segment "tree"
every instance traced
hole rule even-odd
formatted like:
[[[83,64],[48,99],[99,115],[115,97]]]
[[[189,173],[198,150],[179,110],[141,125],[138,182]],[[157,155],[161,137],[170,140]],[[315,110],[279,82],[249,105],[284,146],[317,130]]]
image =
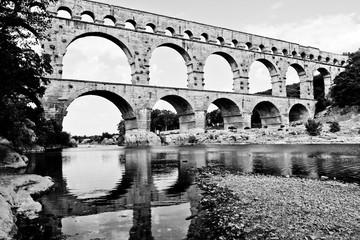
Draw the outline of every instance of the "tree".
[[[338,76],[335,77],[333,85],[330,90],[330,94],[332,101],[332,105],[341,107],[350,106],[360,106],[360,99],[359,95],[360,91],[360,50],[349,55],[348,63],[345,67],[345,71],[341,72]]]
[[[221,111],[218,109],[212,111],[211,112],[206,114],[206,120],[207,126],[212,126],[219,125],[217,124],[223,125],[224,122],[223,119]]]
[[[43,112],[38,99],[44,94],[45,86],[49,81],[44,77],[52,72],[52,68],[50,64],[50,56],[45,54],[39,54],[33,47],[46,37],[45,33],[50,24],[50,16],[46,9],[50,2],[55,2],[55,0],[0,0],[0,91],[0,134],[14,143],[20,145],[25,143],[32,142],[37,139],[23,139],[23,136],[40,130],[39,123],[45,121],[43,117]]]
[[[156,132],[156,130],[164,131],[176,129],[179,129],[179,119],[177,115],[171,111],[167,110],[162,110],[156,109],[151,112],[151,117],[150,130],[154,132]]]

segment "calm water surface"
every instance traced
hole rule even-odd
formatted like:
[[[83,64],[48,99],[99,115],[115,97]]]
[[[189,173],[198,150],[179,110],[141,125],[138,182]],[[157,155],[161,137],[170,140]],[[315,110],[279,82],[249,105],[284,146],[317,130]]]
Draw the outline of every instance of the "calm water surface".
[[[40,218],[31,222],[21,222],[21,239],[181,239],[185,238],[191,221],[185,219],[190,216],[199,196],[199,190],[193,183],[194,175],[188,171],[189,167],[199,167],[213,165],[218,165],[248,173],[255,173],[312,178],[326,176],[342,181],[360,183],[360,145],[251,145],[229,146],[218,145],[212,146],[128,148],[116,147],[82,147],[55,152],[50,152],[29,155],[30,161],[28,172],[53,177],[56,187],[48,194],[38,199],[44,205],[44,211]]]

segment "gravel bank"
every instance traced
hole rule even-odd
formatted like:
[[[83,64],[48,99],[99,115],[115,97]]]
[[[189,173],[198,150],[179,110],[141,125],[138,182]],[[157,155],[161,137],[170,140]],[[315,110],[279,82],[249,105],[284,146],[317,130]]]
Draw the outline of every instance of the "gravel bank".
[[[208,169],[200,170],[198,184],[204,190],[202,199],[200,203],[198,216],[192,222],[188,239],[196,239],[201,236],[210,236],[204,239],[360,239],[360,186],[355,184],[346,184],[334,181],[324,181],[295,178],[285,178],[272,176],[232,174],[227,171]]]

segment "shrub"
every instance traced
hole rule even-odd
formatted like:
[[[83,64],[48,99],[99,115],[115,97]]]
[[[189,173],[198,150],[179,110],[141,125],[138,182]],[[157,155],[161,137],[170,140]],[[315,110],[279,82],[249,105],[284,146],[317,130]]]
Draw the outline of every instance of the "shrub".
[[[194,143],[198,142],[197,141],[196,137],[194,135],[190,135],[189,138],[188,142],[193,144]]]
[[[308,119],[308,120],[305,124],[306,131],[307,131],[309,135],[314,136],[320,135],[322,129],[322,125],[321,123],[316,121],[313,119]]]
[[[330,132],[334,133],[340,131],[340,126],[338,122],[332,122],[330,125]]]

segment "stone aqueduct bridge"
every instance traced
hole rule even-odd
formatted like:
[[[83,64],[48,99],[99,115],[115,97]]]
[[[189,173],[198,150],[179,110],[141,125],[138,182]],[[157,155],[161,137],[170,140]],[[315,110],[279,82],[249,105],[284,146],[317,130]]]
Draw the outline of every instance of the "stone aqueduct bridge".
[[[180,118],[180,127],[183,132],[195,128],[204,128],[206,112],[211,102],[218,106],[224,117],[225,126],[251,127],[251,116],[254,110],[259,113],[262,125],[286,125],[293,121],[305,119],[314,115],[313,84],[313,77],[316,70],[324,77],[325,93],[327,93],[334,77],[343,70],[347,57],[322,51],[316,48],[302,46],[297,44],[184,20],[136,10],[90,1],[68,0],[60,0],[55,4],[49,6],[48,11],[53,15],[49,38],[43,42],[44,51],[51,55],[54,72],[50,77],[51,82],[42,101],[47,117],[56,119],[61,124],[71,102],[80,96],[95,95],[103,97],[111,101],[119,108],[126,123],[126,130],[149,130],[151,109],[158,100],[165,100],[174,106]],[[110,40],[119,46],[127,56],[132,72],[132,84],[120,84],[62,79],[62,64],[67,46],[76,40],[88,36],[98,36]],[[177,51],[183,58],[186,64],[188,77],[187,89],[149,86],[149,62],[153,51],[160,46],[169,47]],[[204,70],[205,61],[212,54],[222,56],[229,64],[233,73],[233,92],[204,91]],[[263,63],[270,72],[272,87],[272,96],[253,95],[249,94],[249,67],[255,60]],[[286,72],[290,65],[298,72],[300,83],[300,98],[286,98]],[[67,11],[71,17],[66,19],[56,15],[61,10]],[[84,14],[92,18],[93,22],[82,21]],[[126,24],[131,24],[134,28],[128,29]]]

